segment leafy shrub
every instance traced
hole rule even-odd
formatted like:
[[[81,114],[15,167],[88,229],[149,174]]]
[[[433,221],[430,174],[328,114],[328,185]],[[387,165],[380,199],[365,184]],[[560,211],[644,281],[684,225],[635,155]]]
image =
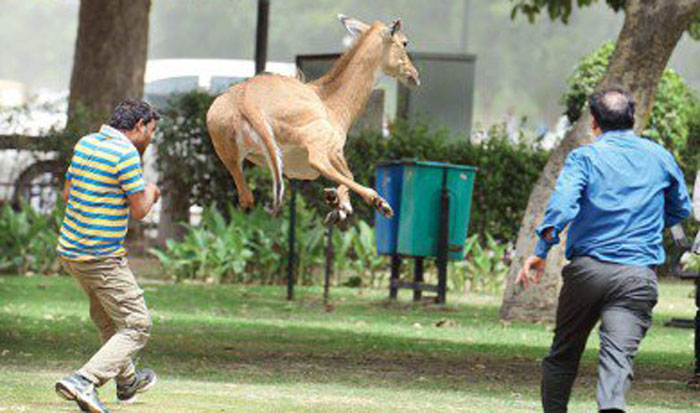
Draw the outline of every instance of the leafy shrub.
[[[487,234],[485,246],[481,244],[476,235],[470,237],[466,240],[464,250],[465,257],[464,261],[451,262],[449,273],[452,289],[461,293],[473,292],[495,294],[501,292],[509,269],[508,252],[508,244],[499,244],[491,235]]]
[[[370,134],[350,137],[346,149],[346,156],[350,165],[372,165],[384,160],[418,159],[474,166],[479,169],[476,176],[469,229],[470,234],[478,234],[484,241],[488,232],[501,241],[509,240],[516,235],[532,188],[547,160],[549,154],[523,139],[513,144],[509,139],[505,125],[495,125],[488,132],[488,139],[475,143],[456,140],[443,130],[422,125],[412,125],[398,123],[392,126],[392,138],[386,138]],[[375,168],[354,168],[356,181],[372,187],[375,183]],[[357,200],[354,204],[357,217],[372,224],[374,217],[374,209]]]
[[[656,92],[654,106],[647,126],[642,134],[660,144],[673,153],[683,171],[688,187],[693,188],[696,173],[700,168],[700,102],[680,75],[668,67],[662,75]],[[584,107],[587,98],[593,91],[602,78],[615,47],[614,42],[608,42],[599,49],[581,59],[573,74],[568,81],[568,89],[562,97],[562,102],[567,108],[567,115],[572,122],[579,118]],[[684,223],[689,236],[694,236],[700,227],[695,221],[689,220]],[[675,248],[670,237],[666,237],[664,243],[667,252]],[[670,270],[668,263],[659,270],[659,275],[668,274]]]
[[[206,205],[214,205],[221,211],[226,211],[230,202],[237,203],[237,197],[233,181],[228,171],[216,154],[206,128],[206,113],[214,98],[209,94],[197,91],[175,96],[170,100],[158,128],[154,141],[156,152],[156,168],[160,174],[160,183],[166,187],[177,188],[178,192],[187,194],[191,204]]]
[[[668,67],[662,75],[656,92],[654,106],[647,126],[643,135],[664,146],[680,159],[685,150],[691,128],[690,124],[698,113],[696,97],[680,75]],[[573,73],[568,80],[568,87],[561,99],[566,108],[566,113],[572,123],[580,117],[588,96],[593,93],[598,84],[602,79],[615,48],[615,42],[608,42],[599,49],[581,59]]]
[[[363,276],[369,276],[369,285],[374,287],[381,283],[385,274],[385,270],[388,264],[388,260],[386,256],[378,255],[376,249],[376,237],[375,230],[363,221],[359,221],[357,225],[348,231],[348,235],[351,240],[352,250],[356,259],[351,262],[356,274]]]
[[[531,189],[546,162],[548,153],[531,144],[510,142],[504,125],[495,125],[489,132],[489,138],[479,143],[471,143],[463,139],[456,139],[444,129],[426,125],[399,122],[391,126],[391,138],[385,138],[379,134],[369,133],[349,137],[345,150],[346,158],[358,182],[373,188],[375,181],[375,164],[381,161],[407,159],[415,159],[448,162],[478,167],[470,228],[470,233],[478,233],[483,241],[487,232],[499,240],[508,240],[516,235]],[[213,205],[226,214],[230,203],[237,204],[237,196],[232,178],[215,153],[206,131],[206,112],[212,100],[211,96],[197,92],[175,97],[166,111],[156,139],[158,158],[156,166],[162,178],[173,183],[179,192],[188,194],[191,203],[202,205]],[[269,174],[266,168],[252,167],[248,163],[244,168],[247,180],[256,198],[257,205],[263,205],[270,202],[271,186]],[[322,188],[337,185],[322,178],[315,181],[301,181],[298,185],[300,196],[311,209],[322,215],[329,212],[322,199]],[[373,224],[375,211],[353,194],[354,220]]]
[[[58,267],[56,247],[63,213],[61,204],[50,213],[45,214],[35,211],[28,203],[22,202],[19,210],[15,211],[7,204],[0,209],[0,271],[24,274],[29,273],[52,273],[58,271]]]
[[[216,209],[207,209],[203,212],[201,226],[189,226],[184,239],[180,242],[171,239],[167,241],[165,250],[152,249],[152,253],[159,259],[165,270],[174,275],[178,281],[186,279],[194,279],[206,281],[221,282],[227,280],[242,282],[246,282],[245,268],[248,261],[253,256],[253,252],[249,247],[244,229],[236,225],[235,221],[226,222],[221,214]]]
[[[168,240],[164,249],[152,249],[151,251],[161,263],[166,271],[174,275],[177,282],[188,279],[215,283],[226,282],[273,284],[283,283],[286,278],[288,247],[289,221],[288,216],[271,217],[261,209],[257,209],[247,214],[230,206],[227,213],[228,218],[214,207],[205,208],[200,225],[185,224],[186,232],[182,241]],[[297,262],[297,279],[300,284],[313,284],[317,282],[315,275],[324,264],[323,244],[325,228],[315,212],[306,208],[302,199],[297,206],[296,234]]]

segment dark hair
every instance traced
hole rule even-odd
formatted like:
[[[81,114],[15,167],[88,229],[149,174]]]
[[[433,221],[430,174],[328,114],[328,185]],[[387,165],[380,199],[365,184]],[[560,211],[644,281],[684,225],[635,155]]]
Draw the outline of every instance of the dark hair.
[[[634,98],[628,90],[621,86],[613,86],[594,93],[589,97],[589,106],[593,117],[602,131],[633,129],[634,125],[636,103]]]
[[[119,130],[125,131],[132,130],[136,125],[141,118],[144,124],[147,124],[153,120],[158,120],[161,118],[159,113],[146,102],[135,99],[126,99],[117,105],[113,113],[109,126]]]

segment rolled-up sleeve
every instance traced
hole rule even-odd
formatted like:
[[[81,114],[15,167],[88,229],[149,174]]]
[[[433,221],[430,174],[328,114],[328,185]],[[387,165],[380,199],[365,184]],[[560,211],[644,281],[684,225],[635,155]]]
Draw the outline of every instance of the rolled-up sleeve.
[[[670,164],[668,168],[670,183],[665,192],[664,215],[664,223],[665,227],[670,227],[676,225],[690,216],[692,210],[692,206],[682,171],[674,159],[671,159]]]

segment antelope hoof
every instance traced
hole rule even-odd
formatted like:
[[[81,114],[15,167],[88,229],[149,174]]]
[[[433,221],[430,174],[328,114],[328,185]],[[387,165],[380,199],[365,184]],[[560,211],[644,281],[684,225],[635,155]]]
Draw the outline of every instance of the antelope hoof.
[[[345,211],[341,210],[334,210],[327,214],[324,220],[324,224],[327,226],[335,225],[340,223],[344,221],[347,217],[347,213]]]
[[[374,201],[374,205],[376,209],[386,217],[389,218],[393,217],[394,213],[388,202],[382,198],[378,196],[377,196]]]
[[[273,204],[273,205],[271,208],[269,205],[265,207],[265,211],[269,214],[275,217],[280,216],[281,206],[280,204]]]
[[[339,206],[340,200],[337,190],[338,189],[332,188],[325,188],[324,191],[324,202],[329,206],[333,208],[335,208]]]
[[[240,196],[239,199],[239,203],[242,210],[252,210],[254,207],[255,202],[253,197],[252,194],[245,194],[247,195]]]

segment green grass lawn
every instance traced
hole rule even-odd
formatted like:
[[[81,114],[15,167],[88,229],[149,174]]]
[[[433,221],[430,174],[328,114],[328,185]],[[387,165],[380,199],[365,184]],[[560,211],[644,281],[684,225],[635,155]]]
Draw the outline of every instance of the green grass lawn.
[[[142,282],[154,322],[150,343],[141,353],[139,365],[154,368],[160,377],[158,385],[132,405],[118,405],[111,382],[101,390],[101,398],[113,412],[341,411],[406,411],[531,412],[539,410],[540,359],[547,353],[552,336],[551,325],[501,324],[498,317],[500,297],[480,296],[449,296],[447,308],[410,304],[410,292],[402,291],[399,303],[387,304],[388,292],[340,288],[332,289],[332,308],[325,308],[320,300],[320,288],[298,288],[296,302],[286,302],[284,287],[183,285]],[[99,346],[97,334],[89,319],[87,300],[71,278],[0,276],[0,411],[44,412],[77,411],[75,404],[60,400],[53,391],[54,382],[81,366]],[[652,327],[636,360],[637,378],[629,398],[631,412],[700,411],[700,392],[689,391],[684,384],[692,370],[693,331],[662,326],[670,317],[692,317],[694,310],[690,284],[661,283],[661,297]],[[571,404],[571,412],[596,412],[595,396],[597,336],[592,334]],[[440,320],[447,320],[446,326],[436,327]]]

